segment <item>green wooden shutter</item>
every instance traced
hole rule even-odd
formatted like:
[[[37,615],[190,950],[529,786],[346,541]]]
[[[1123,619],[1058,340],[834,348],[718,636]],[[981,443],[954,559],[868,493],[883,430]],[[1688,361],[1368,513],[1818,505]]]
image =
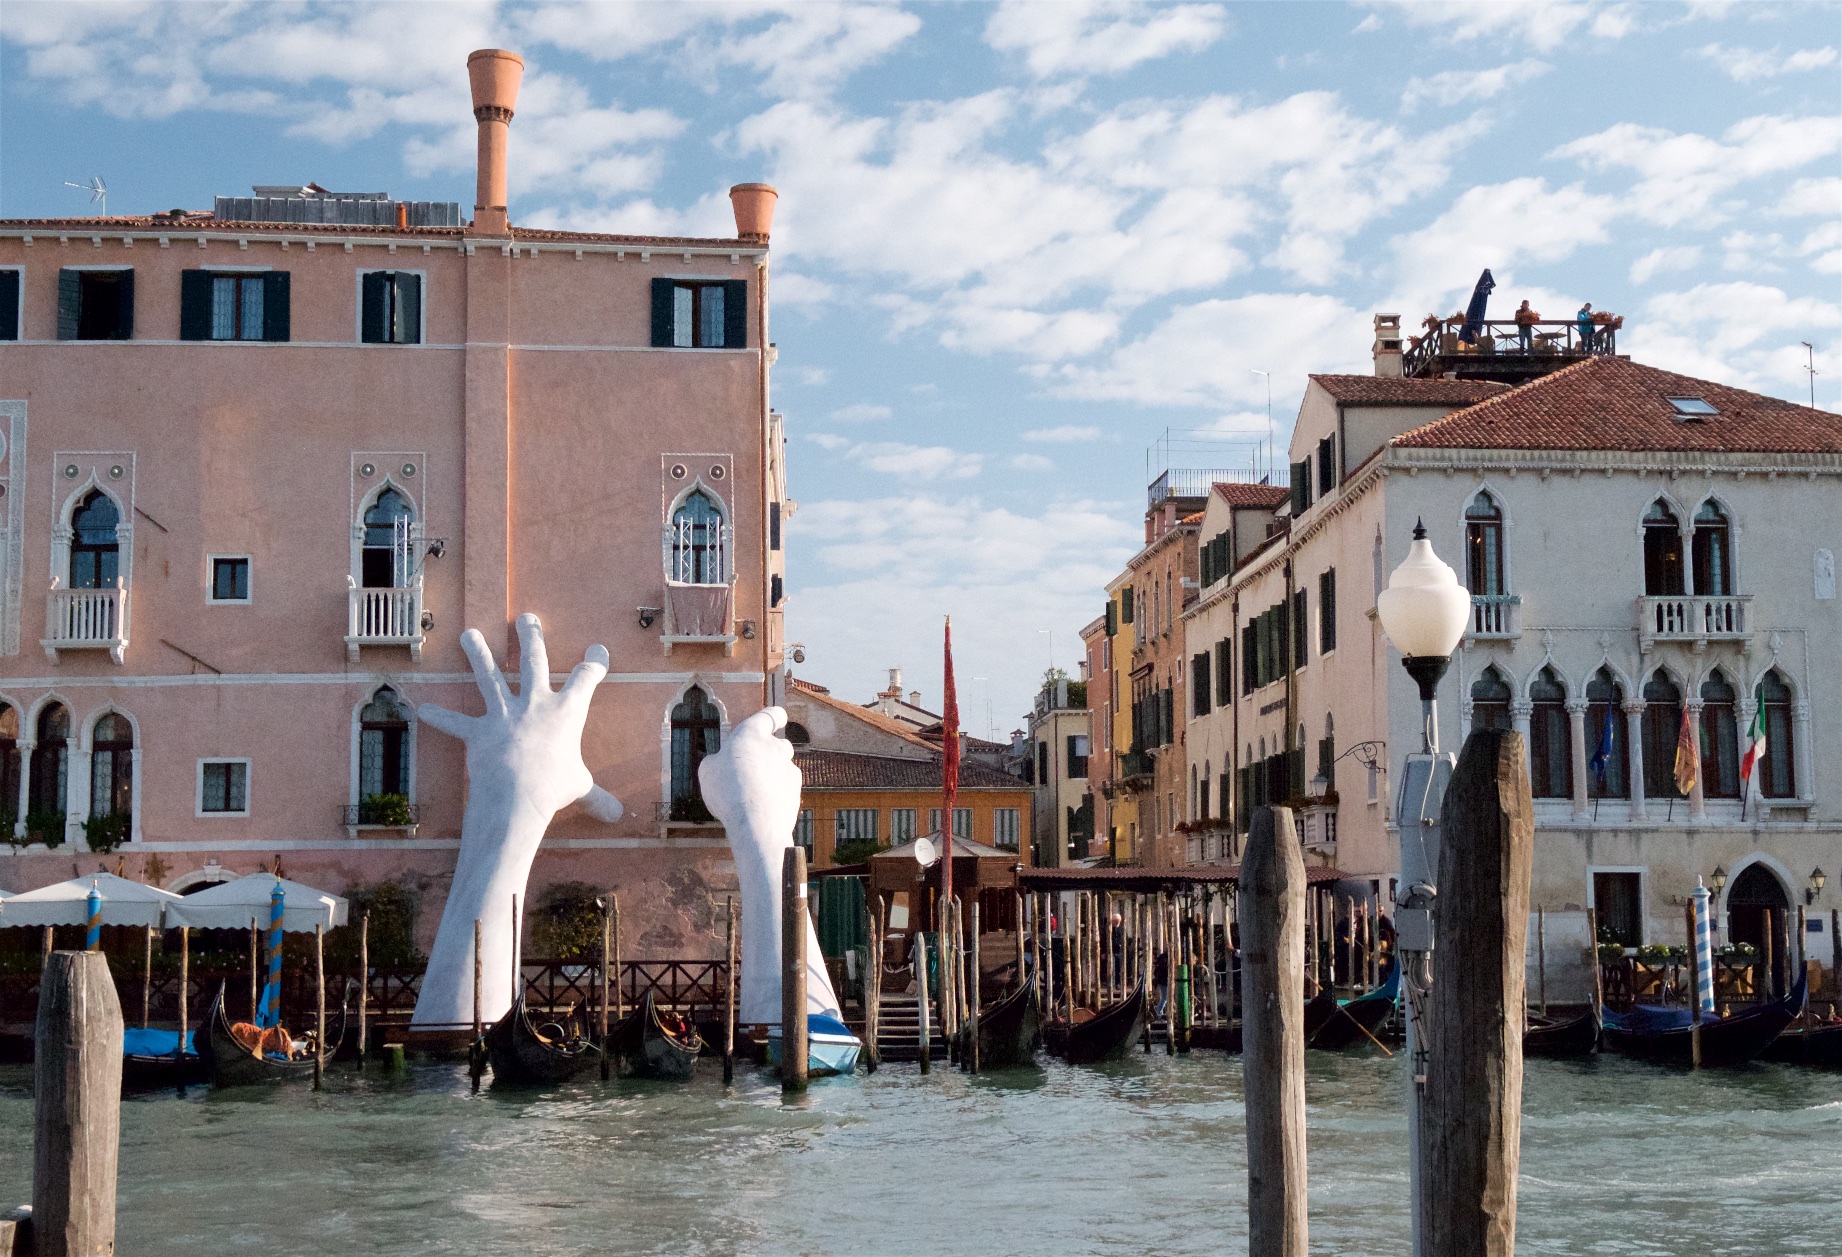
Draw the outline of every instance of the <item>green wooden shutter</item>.
[[[185,340],[207,340],[211,338],[212,318],[212,274],[203,269],[188,269],[181,272],[180,339]],[[269,296],[265,290],[265,304]]]
[[[723,282],[724,302],[724,348],[745,348],[747,344],[748,312],[748,286],[746,281],[735,280]]]
[[[651,330],[651,343],[653,347],[674,347],[674,292],[676,285],[672,279],[654,277],[651,281],[652,305]]]
[[[1306,590],[1300,589],[1295,592],[1291,618],[1293,633],[1293,656],[1296,667],[1304,667],[1309,660],[1309,633],[1308,594]]]
[[[59,270],[58,285],[58,317],[57,338],[61,340],[73,340],[78,338],[80,322],[81,302],[80,272],[66,267]]]
[[[263,340],[285,342],[291,339],[290,273],[285,271],[274,271],[263,274]]]
[[[1130,624],[1134,622],[1133,588],[1129,586],[1120,591],[1120,619],[1122,623]]]
[[[1328,652],[1336,648],[1336,573],[1333,567],[1320,574],[1319,580],[1320,652]]]
[[[422,276],[398,271],[394,276],[395,290],[396,328],[391,329],[390,339],[397,343],[421,344],[422,306]]]
[[[1116,636],[1118,629],[1118,607],[1115,601],[1109,598],[1106,605],[1105,616],[1105,632],[1108,637]]]
[[[362,343],[384,343],[387,339],[385,324],[385,291],[389,276],[384,272],[367,272],[362,277],[361,337]]]
[[[18,340],[21,336],[19,313],[21,272],[17,270],[0,270],[0,340]]]

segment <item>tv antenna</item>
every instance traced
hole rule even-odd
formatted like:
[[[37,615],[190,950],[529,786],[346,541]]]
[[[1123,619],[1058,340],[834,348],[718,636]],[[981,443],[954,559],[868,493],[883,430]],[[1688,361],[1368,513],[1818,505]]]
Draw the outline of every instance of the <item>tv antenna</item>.
[[[1814,380],[1818,372],[1814,365],[1814,349],[1813,342],[1800,342],[1807,351],[1807,364],[1805,368],[1809,378],[1810,400],[1810,407],[1815,409]]]
[[[93,176],[89,183],[78,183],[64,180],[64,185],[90,194],[89,199],[91,204],[102,203],[101,215],[107,218],[107,185],[100,176]]]

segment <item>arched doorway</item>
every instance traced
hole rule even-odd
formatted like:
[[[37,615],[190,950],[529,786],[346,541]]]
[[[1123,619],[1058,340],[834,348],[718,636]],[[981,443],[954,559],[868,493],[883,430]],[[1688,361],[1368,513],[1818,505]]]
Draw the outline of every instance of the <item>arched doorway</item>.
[[[1776,996],[1788,989],[1791,967],[1786,955],[1790,897],[1783,885],[1765,864],[1755,862],[1736,876],[1726,894],[1729,923],[1729,937],[1732,942],[1751,944],[1756,950],[1768,994]]]

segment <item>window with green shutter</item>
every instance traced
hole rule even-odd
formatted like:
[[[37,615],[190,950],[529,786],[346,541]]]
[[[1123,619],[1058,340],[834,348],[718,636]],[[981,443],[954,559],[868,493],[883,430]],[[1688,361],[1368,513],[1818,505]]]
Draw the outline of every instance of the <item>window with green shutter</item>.
[[[1325,570],[1319,577],[1319,621],[1320,653],[1328,653],[1336,649],[1336,572],[1334,567]]]
[[[62,340],[127,340],[133,337],[134,276],[132,269],[93,269],[61,268],[59,274],[58,337]]]
[[[21,312],[22,272],[18,269],[0,269],[0,342],[21,339]]]
[[[372,271],[361,276],[361,311],[360,330],[362,343],[418,344],[422,342],[423,287],[421,274],[405,271]]]
[[[747,339],[747,282],[741,281],[654,278],[651,283],[652,303],[651,346],[661,348],[745,348]]]

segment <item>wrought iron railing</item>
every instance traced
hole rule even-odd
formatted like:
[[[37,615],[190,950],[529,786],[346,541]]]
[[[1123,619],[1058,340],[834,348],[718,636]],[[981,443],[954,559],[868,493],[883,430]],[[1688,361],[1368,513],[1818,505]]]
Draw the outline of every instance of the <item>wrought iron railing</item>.
[[[1530,361],[1580,358],[1616,354],[1616,326],[1611,323],[1591,323],[1583,332],[1578,320],[1545,320],[1530,324],[1525,338],[1522,325],[1512,320],[1486,320],[1481,323],[1477,338],[1471,342],[1460,341],[1462,320],[1442,320],[1438,329],[1412,337],[1403,353],[1403,373],[1408,377],[1436,375],[1455,358],[1493,358]]]
[[[342,824],[348,827],[364,826],[373,827],[412,828],[420,823],[420,804],[397,801],[383,801],[344,805],[340,808]]]

